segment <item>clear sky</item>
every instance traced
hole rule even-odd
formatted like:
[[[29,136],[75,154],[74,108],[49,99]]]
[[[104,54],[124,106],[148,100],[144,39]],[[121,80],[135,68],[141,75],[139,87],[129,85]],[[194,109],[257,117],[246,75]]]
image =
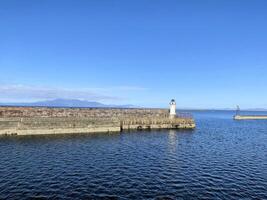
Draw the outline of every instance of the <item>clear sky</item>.
[[[142,106],[161,107],[167,106],[171,98],[175,98],[179,108],[232,108],[237,104],[244,108],[250,108],[267,107],[267,0],[131,0],[22,0],[0,0],[0,102],[17,101],[32,101],[57,98],[66,98],[83,99],[115,104],[133,104]]]

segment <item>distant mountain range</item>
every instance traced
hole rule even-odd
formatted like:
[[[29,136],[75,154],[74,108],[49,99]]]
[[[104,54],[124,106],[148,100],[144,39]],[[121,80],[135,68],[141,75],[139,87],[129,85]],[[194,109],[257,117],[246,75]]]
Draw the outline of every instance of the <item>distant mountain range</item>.
[[[135,108],[138,106],[130,105],[108,105],[97,102],[92,101],[86,101],[74,99],[55,99],[53,100],[42,101],[27,103],[0,103],[0,106],[19,106],[38,107],[71,107],[90,108],[94,108],[92,107],[101,108],[113,108],[111,107],[118,108]]]
[[[89,101],[73,99],[55,99],[53,100],[42,101],[27,103],[22,103],[24,102],[18,103],[0,103],[0,106],[15,106],[36,107],[69,107],[88,108],[140,108],[139,106],[131,105],[132,104],[121,105],[105,104],[93,101]],[[235,109],[226,108],[224,109],[203,109],[185,108],[183,109],[179,108],[176,110],[183,111],[231,111],[235,111]],[[241,111],[267,111],[267,109],[263,108],[252,108],[248,109],[241,109]]]

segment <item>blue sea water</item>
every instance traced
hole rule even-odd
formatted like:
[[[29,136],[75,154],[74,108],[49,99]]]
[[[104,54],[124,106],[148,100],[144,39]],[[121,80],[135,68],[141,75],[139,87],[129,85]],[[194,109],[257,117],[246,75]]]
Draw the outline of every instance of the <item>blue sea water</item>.
[[[0,138],[0,199],[132,199],[267,199],[267,121],[234,121],[232,117],[234,113],[229,111],[209,111],[205,112],[193,112],[198,127],[194,130],[131,131],[118,134],[96,134],[44,136],[17,136]]]

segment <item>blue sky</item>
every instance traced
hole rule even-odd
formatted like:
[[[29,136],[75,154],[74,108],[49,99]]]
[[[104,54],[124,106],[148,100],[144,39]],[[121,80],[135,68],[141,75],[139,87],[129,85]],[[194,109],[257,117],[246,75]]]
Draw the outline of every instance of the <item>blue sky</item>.
[[[19,101],[32,101],[57,98],[76,98],[115,104],[133,104],[142,106],[161,107],[167,106],[170,99],[175,98],[179,108],[231,108],[238,104],[244,108],[267,107],[267,1],[263,0],[160,0],[136,0],[132,1],[118,0],[45,0],[0,0],[0,101],[4,102]]]

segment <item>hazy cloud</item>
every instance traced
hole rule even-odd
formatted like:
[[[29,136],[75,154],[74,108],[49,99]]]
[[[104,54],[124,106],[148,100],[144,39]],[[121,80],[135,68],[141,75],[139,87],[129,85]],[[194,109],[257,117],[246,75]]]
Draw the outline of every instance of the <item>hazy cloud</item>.
[[[99,88],[88,88],[87,90],[93,91],[96,92],[107,92],[107,93],[115,91],[113,92],[128,92],[143,91],[148,90],[148,88],[141,87],[131,86],[115,86],[117,87],[113,87]]]
[[[99,92],[104,92],[109,90],[104,88],[80,89],[57,88],[44,87],[40,87],[20,85],[3,85],[1,86],[0,87],[0,101],[3,102],[14,102],[43,100],[54,99],[58,98],[71,99],[78,99],[94,101],[118,100],[122,99],[121,97],[106,95]],[[126,88],[121,88],[124,89],[128,89]]]
[[[37,86],[15,85],[0,85],[0,102],[28,102],[42,100],[46,100],[59,98],[70,99],[76,99],[94,101],[117,101],[126,99],[120,96],[110,95],[111,94],[116,94],[138,91],[147,90],[147,88],[138,87],[132,86],[122,86],[102,88],[91,88],[75,89],[63,88],[41,87]]]

